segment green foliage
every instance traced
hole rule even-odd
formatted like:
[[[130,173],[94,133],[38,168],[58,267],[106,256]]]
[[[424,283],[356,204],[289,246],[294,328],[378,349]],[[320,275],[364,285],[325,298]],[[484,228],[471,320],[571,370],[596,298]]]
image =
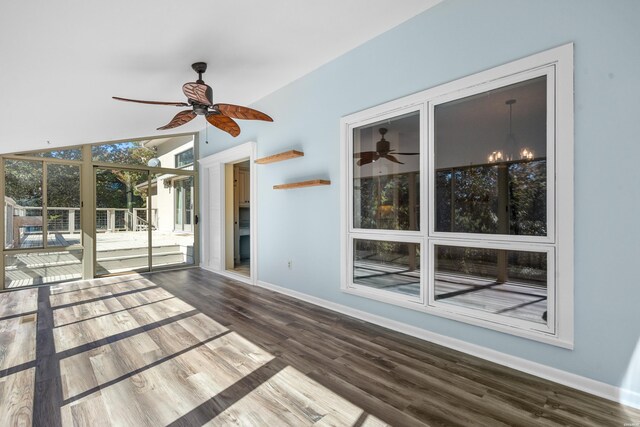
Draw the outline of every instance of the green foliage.
[[[413,230],[418,230],[419,218],[419,174],[414,172],[416,204],[415,208],[415,223],[412,228],[410,214],[409,189],[410,173],[364,178],[360,178],[360,223],[358,227],[368,229]]]
[[[41,207],[43,202],[42,197],[42,189],[43,167],[42,162],[31,161],[5,160],[5,196],[13,199],[19,205],[27,207]]]
[[[458,168],[436,171],[436,231],[492,234],[498,233],[499,228],[498,207],[499,194],[498,179],[498,165],[482,165],[473,167]],[[508,229],[510,235],[524,235],[543,236],[547,234],[546,201],[547,190],[546,183],[546,160],[515,162],[508,165],[508,187],[504,189],[508,194],[509,217]]]
[[[147,181],[148,173],[131,170],[121,169],[99,169],[96,175],[96,194],[98,207],[111,208],[137,208],[146,206],[146,186],[135,187]],[[18,205],[29,207],[41,207],[43,203],[43,163],[38,161],[22,160],[5,160],[5,195],[15,200]],[[47,167],[47,204],[51,207],[80,207],[80,166],[49,163]],[[146,165],[147,161],[154,156],[155,152],[134,142],[101,145],[92,147],[93,160],[100,162],[135,165]],[[46,151],[29,155],[46,158],[81,159],[81,150],[75,149]]]
[[[114,187],[113,177],[103,177],[97,184],[97,196],[98,204],[115,203],[111,205],[102,207],[125,208],[131,209],[138,207],[145,207],[147,187],[135,188],[140,184],[147,181],[148,173],[123,169],[114,169],[110,172],[125,188]],[[154,157],[155,151],[145,147],[137,142],[125,142],[121,143],[92,146],[92,161],[121,164],[140,165],[146,165],[149,159]],[[108,193],[114,191],[124,195],[125,199],[123,203],[120,196]],[[104,203],[100,197],[104,197]]]
[[[80,167],[74,165],[52,164],[47,164],[47,203],[49,207],[80,207]]]

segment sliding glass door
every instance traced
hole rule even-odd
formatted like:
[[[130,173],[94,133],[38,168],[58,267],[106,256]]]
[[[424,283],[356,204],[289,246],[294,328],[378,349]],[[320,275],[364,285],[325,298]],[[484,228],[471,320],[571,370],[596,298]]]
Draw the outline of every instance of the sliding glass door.
[[[149,271],[149,223],[145,220],[150,196],[148,190],[149,173],[145,170],[135,169],[117,169],[95,168],[96,220],[95,238],[96,246],[96,252],[95,275],[100,276],[110,274],[128,272],[142,272]]]

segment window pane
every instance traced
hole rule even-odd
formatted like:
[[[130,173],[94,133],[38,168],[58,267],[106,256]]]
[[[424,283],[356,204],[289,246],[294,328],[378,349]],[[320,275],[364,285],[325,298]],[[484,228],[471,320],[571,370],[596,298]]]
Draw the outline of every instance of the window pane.
[[[30,253],[10,254],[5,256],[5,287],[12,288],[79,279],[82,277],[82,262],[83,250],[78,250],[38,253],[34,252]]]
[[[181,168],[188,165],[192,164],[194,160],[194,155],[193,148],[178,154],[175,157],[175,167],[177,168]]]
[[[47,209],[48,231],[48,246],[68,246],[80,244],[80,230],[79,224],[80,216],[80,166],[55,164],[47,164]]]
[[[18,248],[43,247],[42,234],[42,205],[43,201],[42,194],[43,166],[41,161],[5,160],[5,249]]]
[[[354,179],[353,188],[354,228],[398,230],[419,230],[420,113],[414,112],[409,114],[354,129],[353,138],[354,147],[353,172]]]
[[[546,325],[548,292],[547,285],[547,253],[521,251],[435,245],[435,300],[438,302],[499,315],[517,318]]]
[[[405,295],[420,296],[420,244],[410,243],[382,241],[354,239],[354,269],[353,276],[354,284],[357,284]]]
[[[130,169],[96,169],[96,265],[95,270],[97,275],[135,271],[149,271],[149,259],[148,230],[137,218],[138,210],[146,210],[147,206],[148,172]]]
[[[546,170],[547,140],[546,75],[523,82],[435,106],[434,113],[435,145],[435,186],[436,190],[435,231],[450,232],[547,236],[547,175]]]
[[[92,159],[96,162],[101,162],[155,167],[172,168],[183,167],[186,165],[177,166],[177,162],[176,155],[186,151],[191,151],[191,159],[190,163],[193,163],[193,136],[180,136],[182,137],[160,138],[138,141],[132,141],[98,145],[92,146]]]
[[[20,153],[17,155],[22,155],[34,157],[52,158],[56,159],[73,160],[82,160],[82,150],[78,148],[76,149],[65,149],[53,150],[31,153]]]

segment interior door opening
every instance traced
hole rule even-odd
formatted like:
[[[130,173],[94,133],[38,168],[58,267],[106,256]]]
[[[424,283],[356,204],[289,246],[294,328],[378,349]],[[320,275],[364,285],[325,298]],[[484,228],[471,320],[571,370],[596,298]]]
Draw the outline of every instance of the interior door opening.
[[[251,253],[250,231],[251,225],[251,209],[250,164],[248,159],[235,163],[229,163],[225,165],[225,261],[225,266],[228,271],[250,277]]]

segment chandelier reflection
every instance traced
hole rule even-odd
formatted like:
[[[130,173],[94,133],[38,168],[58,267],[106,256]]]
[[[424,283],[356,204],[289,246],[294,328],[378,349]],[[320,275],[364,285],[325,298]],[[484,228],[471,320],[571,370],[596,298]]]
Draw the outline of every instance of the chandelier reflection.
[[[506,150],[499,150],[491,152],[488,156],[488,163],[495,163],[518,160],[513,153],[516,152],[516,146],[517,144],[515,136],[512,130],[512,110],[513,106],[516,102],[516,99],[509,99],[504,103],[509,106],[509,131],[506,140]],[[518,151],[519,160],[532,160],[534,157],[534,153],[531,149],[524,147]]]

